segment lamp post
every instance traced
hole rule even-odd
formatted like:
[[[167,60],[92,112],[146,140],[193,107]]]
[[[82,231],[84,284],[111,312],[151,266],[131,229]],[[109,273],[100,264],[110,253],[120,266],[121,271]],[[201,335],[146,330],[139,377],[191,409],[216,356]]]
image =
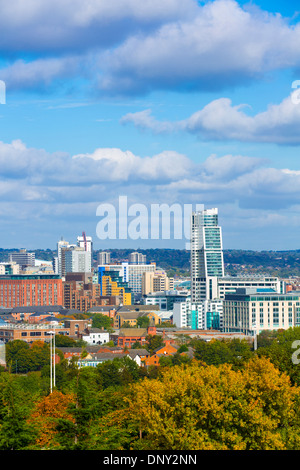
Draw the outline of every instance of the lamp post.
[[[54,331],[50,331],[49,334],[51,335],[50,346],[50,392],[51,394],[53,390],[53,386],[54,388],[56,384],[55,379],[55,329]]]

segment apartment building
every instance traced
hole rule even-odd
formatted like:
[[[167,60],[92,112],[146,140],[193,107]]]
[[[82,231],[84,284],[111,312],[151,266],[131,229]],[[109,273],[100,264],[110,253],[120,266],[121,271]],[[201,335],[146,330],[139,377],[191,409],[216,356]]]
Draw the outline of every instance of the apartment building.
[[[57,275],[42,275],[12,275],[0,276],[0,305],[9,308],[19,306],[58,305],[62,305],[62,279]]]
[[[153,272],[146,271],[142,273],[142,295],[146,295],[151,293],[172,290],[174,287],[174,279],[168,277],[165,271],[161,270],[157,270]]]

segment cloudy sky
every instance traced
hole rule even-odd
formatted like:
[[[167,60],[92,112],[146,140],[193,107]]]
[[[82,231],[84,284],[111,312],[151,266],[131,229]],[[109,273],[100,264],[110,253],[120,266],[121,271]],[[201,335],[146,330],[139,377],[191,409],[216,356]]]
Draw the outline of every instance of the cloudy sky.
[[[225,249],[280,250],[300,248],[300,17],[296,1],[270,0],[245,1],[225,0],[204,1],[186,0],[53,0],[49,3],[42,0],[0,0],[0,78],[7,91],[0,90],[0,192],[1,248],[54,248],[61,236],[73,243],[83,230],[93,237],[95,248],[124,247],[167,247],[186,248],[184,239],[146,239],[102,239],[99,235],[99,208],[107,204],[117,209],[121,197],[127,197],[129,207],[139,204],[147,209],[149,217],[154,204],[218,207]]]

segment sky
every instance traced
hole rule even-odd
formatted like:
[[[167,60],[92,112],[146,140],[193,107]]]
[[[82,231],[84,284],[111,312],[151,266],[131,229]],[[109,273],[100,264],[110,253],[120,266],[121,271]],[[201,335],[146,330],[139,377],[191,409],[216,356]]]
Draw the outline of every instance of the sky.
[[[168,209],[190,207],[218,208],[224,249],[263,250],[300,250],[300,168],[299,164],[300,124],[300,9],[298,1],[258,1],[133,0],[54,0],[47,2],[40,0],[0,0],[0,160],[0,211],[2,248],[55,249],[57,241],[63,237],[72,244],[83,231],[93,239],[95,249],[122,248],[186,248],[187,234],[175,237],[172,220],[163,219],[162,223],[171,227],[170,235],[153,236],[151,229],[154,223],[152,208],[164,204]],[[120,217],[128,230],[121,236],[119,229]],[[127,202],[125,219],[119,202],[125,198]],[[184,224],[177,211],[175,231]]]

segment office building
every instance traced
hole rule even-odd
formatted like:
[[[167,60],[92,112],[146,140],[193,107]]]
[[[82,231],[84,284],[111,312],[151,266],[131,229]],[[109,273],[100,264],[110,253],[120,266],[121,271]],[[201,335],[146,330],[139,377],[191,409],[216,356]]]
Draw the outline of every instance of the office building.
[[[9,261],[17,264],[21,266],[21,268],[29,266],[35,266],[35,253],[27,252],[27,250],[25,249],[20,249],[19,252],[15,252],[10,254]]]
[[[4,275],[19,274],[20,272],[20,265],[14,262],[2,262],[4,263],[0,263],[0,275]]]
[[[124,281],[123,276],[121,276],[120,271],[116,270],[110,269],[110,266],[103,266],[98,268],[98,281],[100,288],[100,295],[118,298],[121,305],[131,305],[132,301],[132,294],[127,281]]]
[[[239,289],[234,293],[226,295],[223,304],[223,319],[225,332],[240,332],[251,335],[258,334],[265,330],[272,330],[285,329],[300,326],[300,292],[290,292],[286,294],[259,292],[255,289]]]
[[[143,305],[157,305],[161,311],[172,311],[173,307],[176,302],[185,302],[190,299],[190,293],[187,291],[168,290],[170,291],[164,291],[160,292],[150,293],[144,296],[143,297]]]
[[[70,246],[69,242],[61,238],[61,240],[57,242],[57,255],[56,260],[54,257],[54,271],[55,273],[61,275],[59,276],[63,276],[66,274],[65,267],[65,258],[64,254],[65,250],[69,248]]]
[[[118,271],[120,275],[124,282],[128,283],[128,286],[133,294],[142,295],[142,277],[144,272],[153,272],[157,271],[156,265],[155,263],[147,264],[132,264],[125,262],[121,262],[123,263],[117,264],[109,265],[109,269],[112,271]],[[99,268],[104,267],[106,266],[99,266]]]
[[[222,242],[222,232],[221,228],[218,224],[218,209],[214,208],[192,213],[191,220],[191,298],[193,303],[197,303],[210,298],[210,287],[209,278],[216,277],[224,277],[223,249]]]

